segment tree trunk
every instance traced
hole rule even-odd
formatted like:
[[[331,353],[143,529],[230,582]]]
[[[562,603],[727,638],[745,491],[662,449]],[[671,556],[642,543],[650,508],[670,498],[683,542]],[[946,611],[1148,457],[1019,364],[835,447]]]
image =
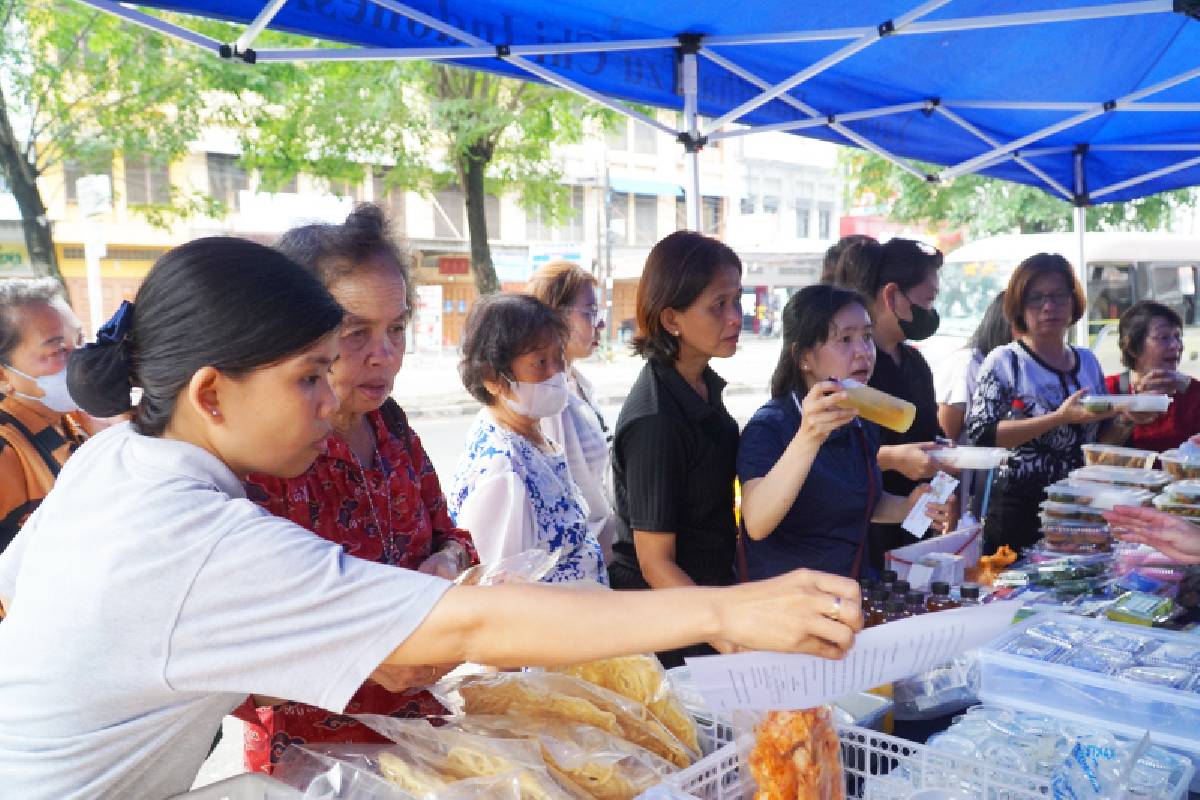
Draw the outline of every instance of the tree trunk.
[[[471,267],[478,295],[483,296],[498,292],[500,286],[491,257],[485,208],[485,187],[484,174],[491,155],[490,148],[478,144],[468,150],[460,165],[466,204],[467,225],[469,234]]]
[[[37,176],[34,166],[25,159],[11,125],[4,95],[0,92],[0,174],[4,175],[21,213],[26,248],[35,273],[55,278],[60,284],[64,284],[57,260],[51,228],[36,180]]]

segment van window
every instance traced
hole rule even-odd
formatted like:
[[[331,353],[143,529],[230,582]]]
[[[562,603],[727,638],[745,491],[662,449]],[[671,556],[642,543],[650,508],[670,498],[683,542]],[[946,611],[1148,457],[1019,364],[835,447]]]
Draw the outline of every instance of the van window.
[[[1133,284],[1133,264],[1090,264],[1087,286],[1088,320],[1095,322],[1116,320],[1134,303]]]
[[[1178,313],[1186,325],[1196,324],[1196,291],[1195,266],[1173,262],[1151,262],[1146,265],[1150,275],[1151,298],[1171,308]]]

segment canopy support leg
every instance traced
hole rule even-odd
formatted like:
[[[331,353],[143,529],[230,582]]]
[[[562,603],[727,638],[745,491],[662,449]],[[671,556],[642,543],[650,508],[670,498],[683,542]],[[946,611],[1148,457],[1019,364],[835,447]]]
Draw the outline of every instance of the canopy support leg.
[[[698,121],[698,56],[700,37],[694,34],[682,34],[680,38],[681,80],[684,104],[683,132],[679,138],[685,149],[685,204],[687,229],[702,232],[699,153],[706,140],[700,136]]]
[[[1080,145],[1075,148],[1074,161],[1075,195],[1073,213],[1073,229],[1077,236],[1077,244],[1075,259],[1077,276],[1086,298],[1088,282],[1088,270],[1085,247],[1086,229],[1086,207],[1089,203],[1086,184],[1085,163],[1086,145]],[[1082,347],[1089,347],[1089,335],[1088,312],[1086,308],[1076,326],[1076,345]]]

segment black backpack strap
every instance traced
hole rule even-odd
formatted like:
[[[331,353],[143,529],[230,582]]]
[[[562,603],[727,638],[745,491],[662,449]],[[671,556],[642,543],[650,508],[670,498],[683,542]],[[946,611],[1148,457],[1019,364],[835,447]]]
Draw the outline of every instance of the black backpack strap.
[[[0,425],[10,425],[16,429],[37,451],[54,477],[58,476],[61,466],[53,456],[53,452],[44,439],[44,435],[48,432],[56,439],[62,439],[52,426],[48,426],[41,434],[35,435],[23,423],[10,413],[0,410]]]

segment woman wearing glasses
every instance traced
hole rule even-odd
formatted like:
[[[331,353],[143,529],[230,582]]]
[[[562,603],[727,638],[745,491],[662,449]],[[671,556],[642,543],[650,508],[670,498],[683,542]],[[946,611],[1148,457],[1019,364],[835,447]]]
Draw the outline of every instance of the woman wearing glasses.
[[[615,529],[615,519],[608,485],[611,433],[601,412],[593,386],[576,367],[575,363],[592,355],[599,344],[600,332],[606,327],[597,303],[596,278],[572,262],[558,261],[546,265],[534,274],[526,288],[527,292],[563,315],[568,327],[564,353],[568,391],[566,407],[559,413],[541,420],[543,434],[563,448],[569,472],[579,489],[586,506],[588,528],[600,544],[606,558],[610,558]]]
[[[1020,262],[1007,286],[1003,309],[1017,337],[1010,344],[994,349],[982,365],[968,416],[968,434],[973,444],[1004,447],[1014,451],[996,479],[985,524],[985,542],[990,551],[1004,544],[1014,548],[1027,547],[1039,538],[1039,506],[1047,486],[1083,464],[1081,445],[1098,441],[1117,444],[1127,438],[1135,420],[1115,412],[1090,412],[1080,402],[1085,395],[1107,393],[1099,363],[1090,350],[1066,344],[1067,329],[1084,315],[1086,299],[1069,263],[1062,255],[1041,253]]]
[[[1147,423],[1135,426],[1126,441],[1132,447],[1160,451],[1177,447],[1200,429],[1200,383],[1179,370],[1183,349],[1183,323],[1179,314],[1167,306],[1151,301],[1142,301],[1133,305],[1121,316],[1119,324],[1119,344],[1123,365],[1128,369],[1105,379],[1109,392],[1118,394],[1141,393],[1168,394],[1174,398],[1167,412]]]

